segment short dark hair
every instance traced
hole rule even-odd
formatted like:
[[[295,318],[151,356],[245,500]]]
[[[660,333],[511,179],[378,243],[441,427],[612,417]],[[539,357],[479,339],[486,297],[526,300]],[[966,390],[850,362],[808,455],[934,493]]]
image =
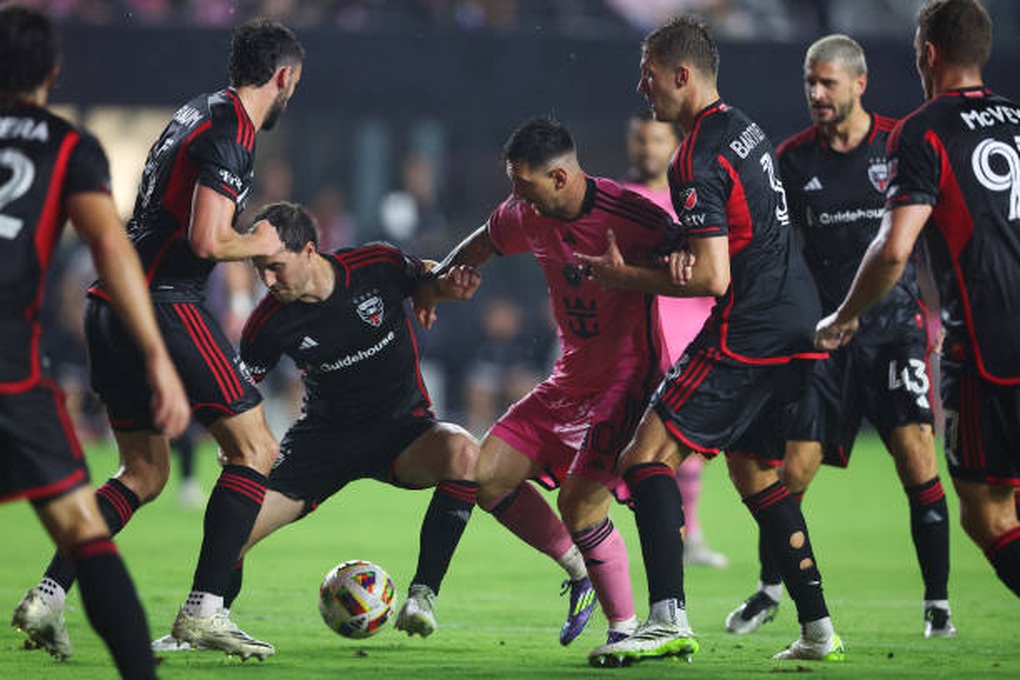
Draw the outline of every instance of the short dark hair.
[[[13,4],[0,7],[0,92],[7,94],[20,94],[34,91],[50,77],[59,62],[60,51],[58,34],[50,18],[44,13],[36,9]]]
[[[284,201],[272,203],[262,207],[252,220],[253,225],[263,220],[268,221],[276,230],[287,250],[291,252],[300,252],[310,242],[317,247],[319,242],[317,229],[315,220],[305,208],[298,204]]]
[[[929,0],[920,10],[918,16],[919,36],[922,44],[928,42],[935,46],[939,53],[946,62],[958,66],[982,68],[987,62],[991,54],[992,30],[990,17],[984,7],[976,0]]]
[[[305,52],[303,47],[291,30],[278,22],[262,18],[256,18],[245,22],[236,28],[231,36],[228,72],[230,86],[237,87],[251,85],[260,86],[268,82],[278,67],[286,65],[296,65],[303,62]]]
[[[685,15],[672,18],[666,23],[648,34],[642,43],[645,50],[673,67],[683,60],[688,60],[699,70],[714,77],[719,71],[719,54],[717,46],[705,23],[694,17]]]
[[[540,166],[563,154],[576,151],[572,136],[565,126],[558,121],[545,117],[537,117],[528,120],[513,131],[504,146],[503,154],[505,159],[510,162],[522,161],[533,167]]]

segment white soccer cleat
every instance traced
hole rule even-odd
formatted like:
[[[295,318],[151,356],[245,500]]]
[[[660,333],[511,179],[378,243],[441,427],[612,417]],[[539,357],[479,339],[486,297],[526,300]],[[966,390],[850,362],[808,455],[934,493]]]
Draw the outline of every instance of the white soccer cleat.
[[[176,638],[172,635],[168,634],[151,642],[151,649],[155,652],[171,652],[197,650],[203,650],[209,648],[198,645],[193,645],[190,643]]]
[[[427,637],[437,629],[437,624],[434,613],[436,595],[428,586],[420,584],[411,584],[408,594],[394,624],[396,629],[405,631],[410,636],[416,634]]]
[[[730,633],[745,634],[754,632],[764,624],[773,620],[778,610],[779,603],[760,590],[757,591],[736,609],[727,616],[725,623],[726,628]]]
[[[171,637],[181,643],[188,644],[191,649],[216,649],[231,655],[238,655],[244,660],[253,657],[263,660],[275,653],[275,648],[269,643],[255,639],[243,631],[229,619],[229,610],[221,609],[209,617],[188,616],[181,608],[172,626]]]
[[[949,609],[935,606],[927,606],[924,613],[925,623],[924,636],[927,638],[939,637],[952,638],[957,636],[957,631],[951,620]]]
[[[639,626],[633,634],[621,640],[596,647],[589,654],[589,664],[596,667],[624,667],[643,660],[677,657],[690,661],[690,657],[698,651],[699,645],[691,629],[675,623],[666,623],[647,621]]]
[[[28,591],[16,607],[12,617],[11,625],[29,636],[24,645],[29,649],[42,648],[57,660],[66,660],[72,653],[72,646],[67,632],[62,608],[60,608],[36,586]]]
[[[684,541],[684,550],[683,559],[685,566],[709,566],[715,568],[724,568],[728,566],[729,562],[728,558],[723,554],[712,550],[704,539],[698,536],[692,535]]]
[[[830,638],[823,642],[808,641],[801,637],[796,640],[785,650],[773,656],[774,660],[811,660],[837,662],[845,661],[845,649],[839,636],[833,633]]]

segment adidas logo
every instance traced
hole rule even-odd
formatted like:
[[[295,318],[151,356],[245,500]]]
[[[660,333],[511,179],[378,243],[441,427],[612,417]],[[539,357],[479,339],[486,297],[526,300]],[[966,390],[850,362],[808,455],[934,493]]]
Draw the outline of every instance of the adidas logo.
[[[308,336],[304,336],[299,346],[299,350],[307,350],[318,346],[319,343],[315,341],[315,340]]]
[[[817,176],[814,176],[804,185],[803,190],[806,191],[819,191],[823,189],[822,183]]]

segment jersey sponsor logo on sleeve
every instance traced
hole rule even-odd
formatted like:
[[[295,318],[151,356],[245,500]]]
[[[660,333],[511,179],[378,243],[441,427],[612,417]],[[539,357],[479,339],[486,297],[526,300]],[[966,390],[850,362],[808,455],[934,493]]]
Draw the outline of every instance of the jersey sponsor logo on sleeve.
[[[378,295],[378,291],[374,290],[354,298],[354,301],[358,315],[363,321],[373,327],[377,328],[381,325],[384,315],[384,306],[382,298]]]
[[[882,158],[871,159],[868,169],[868,178],[873,187],[879,192],[884,194],[889,185],[890,180],[889,167],[886,159]]]

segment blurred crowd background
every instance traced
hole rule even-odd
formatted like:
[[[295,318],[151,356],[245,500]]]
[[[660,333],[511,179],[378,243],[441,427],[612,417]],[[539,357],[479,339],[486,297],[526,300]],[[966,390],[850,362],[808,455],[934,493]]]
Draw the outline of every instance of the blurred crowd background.
[[[21,0],[50,11],[62,25],[65,58],[62,79],[53,96],[57,109],[97,133],[111,157],[115,197],[126,219],[130,212],[144,156],[175,108],[197,94],[223,88],[229,28],[255,14],[277,18],[296,30],[308,50],[303,79],[278,129],[258,136],[257,190],[240,225],[265,201],[292,200],[307,204],[317,217],[325,250],[383,238],[421,257],[439,259],[480,224],[509,191],[499,150],[515,123],[538,113],[560,117],[575,134],[583,167],[593,174],[621,178],[628,172],[623,138],[627,117],[645,104],[635,93],[641,36],[672,14],[691,11],[704,16],[719,37],[722,57],[720,87],[725,99],[758,120],[776,143],[808,124],[801,83],[804,48],[822,34],[845,31],[864,45],[871,66],[867,108],[900,117],[920,105],[922,96],[913,65],[913,23],[919,0]],[[482,289],[474,303],[443,306],[435,330],[420,333],[427,381],[439,414],[482,434],[504,408],[546,374],[558,350],[541,275],[529,257],[515,257],[487,264]],[[87,389],[81,322],[83,291],[93,276],[86,251],[71,237],[62,246],[49,290],[49,352],[85,438],[106,436],[104,416]],[[1015,98],[1020,1],[986,0],[996,26],[995,55],[986,75],[989,86]],[[248,311],[262,294],[249,266],[219,265],[208,300],[236,339]],[[270,424],[279,435],[299,406],[300,390],[294,371],[276,371]]]

